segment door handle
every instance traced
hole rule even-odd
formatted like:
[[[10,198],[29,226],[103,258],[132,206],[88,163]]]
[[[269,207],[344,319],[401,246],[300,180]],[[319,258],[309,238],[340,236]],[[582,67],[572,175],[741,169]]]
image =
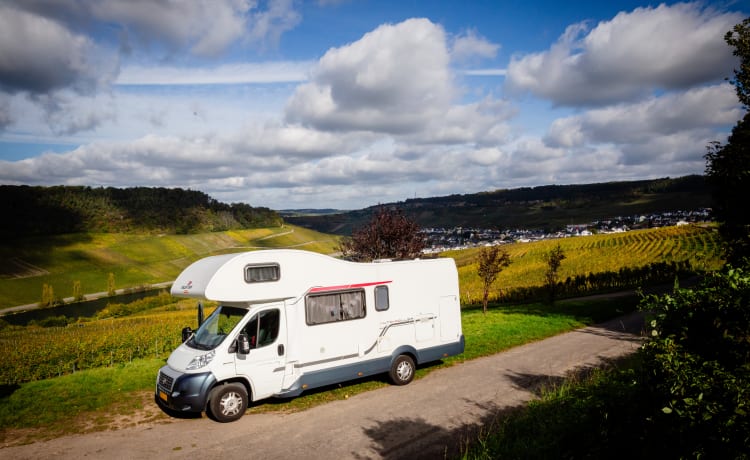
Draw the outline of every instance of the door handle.
[[[277,348],[277,351],[279,356],[283,356],[285,351],[284,345],[283,344],[279,344]]]

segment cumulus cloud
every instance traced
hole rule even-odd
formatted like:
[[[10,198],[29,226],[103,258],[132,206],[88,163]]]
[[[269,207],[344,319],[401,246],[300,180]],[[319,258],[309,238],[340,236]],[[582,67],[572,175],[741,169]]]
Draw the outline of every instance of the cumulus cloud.
[[[527,91],[560,105],[577,106],[595,105],[630,100],[652,94],[654,91],[684,89],[694,85],[719,81],[731,74],[735,59],[723,39],[724,34],[743,17],[737,13],[722,13],[695,3],[682,3],[669,6],[663,4],[655,8],[638,8],[631,12],[621,12],[611,20],[601,22],[590,31],[586,23],[571,25],[548,51],[513,58],[508,67],[506,81],[507,88],[512,91]]]
[[[130,48],[134,45],[145,46],[162,46],[169,50],[188,50],[197,56],[215,56],[248,33],[258,40],[275,39],[282,33],[295,25],[299,19],[290,2],[286,0],[270,1],[266,10],[260,8],[258,2],[247,0],[200,0],[181,2],[169,2],[145,0],[72,0],[60,1],[38,0],[26,0],[16,5],[32,14],[59,22],[68,28],[84,34],[92,33],[97,22],[104,21],[114,26],[119,32],[119,39],[123,41],[123,48]]]
[[[102,68],[95,45],[88,37],[74,33],[52,19],[35,15],[0,4],[0,89],[9,93],[24,91],[37,94],[44,93],[64,88],[70,88],[87,93],[91,92],[113,75],[112,69]]]
[[[741,109],[738,103],[732,86],[727,83],[705,87],[698,87],[684,92],[655,97],[636,103],[618,105],[590,110],[585,113],[555,120],[551,125],[545,140],[548,145],[559,147],[575,147],[590,143],[647,143],[664,136],[695,130],[714,130],[731,125],[741,117]]]
[[[297,88],[286,109],[287,120],[300,122],[323,130],[363,130],[396,133],[414,132],[424,127],[429,120],[447,109],[454,95],[445,35],[442,28],[425,19],[412,19],[398,24],[381,26],[350,45],[329,50],[321,59],[312,76],[312,81]]]

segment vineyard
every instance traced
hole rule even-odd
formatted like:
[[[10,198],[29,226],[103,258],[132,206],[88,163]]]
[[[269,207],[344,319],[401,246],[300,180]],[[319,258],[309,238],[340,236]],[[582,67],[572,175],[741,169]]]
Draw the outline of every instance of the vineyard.
[[[196,317],[194,308],[180,311],[157,313],[139,316],[74,323],[66,327],[41,328],[37,327],[10,328],[0,332],[0,349],[4,357],[0,365],[0,385],[16,384],[28,381],[38,380],[75,372],[82,369],[110,366],[146,357],[165,357],[180,344],[180,330],[187,325],[195,327]]]
[[[559,243],[565,255],[559,274],[562,281],[592,274],[614,273],[619,275],[623,269],[651,268],[665,264],[683,267],[687,266],[696,271],[710,271],[718,268],[722,265],[719,237],[714,227],[689,226],[667,227],[633,231],[615,234],[604,234],[525,243],[516,243],[503,246],[510,256],[512,264],[501,272],[495,285],[496,289],[491,295],[491,299],[496,300],[508,291],[543,286],[546,266],[543,256]],[[477,304],[482,296],[482,285],[477,275],[476,257],[480,248],[449,252],[445,255],[455,258],[458,267],[463,305]]]
[[[165,358],[180,342],[180,331],[185,326],[196,327],[196,302],[184,300],[150,310],[132,313],[128,308],[111,308],[95,320],[79,319],[64,327],[10,326],[0,320],[0,385],[13,385],[75,372],[84,369],[115,365],[146,357]],[[544,254],[559,243],[565,254],[561,269],[561,280],[605,278],[601,274],[613,273],[612,279],[617,282],[627,274],[642,276],[661,267],[691,267],[698,270],[713,270],[721,264],[718,237],[712,228],[685,226],[635,231],[622,234],[597,235],[556,240],[504,245],[511,257],[512,264],[501,273],[492,298],[496,300],[509,291],[538,287],[543,284]],[[457,260],[463,306],[476,305],[481,297],[481,284],[477,275],[476,256],[478,248],[444,254]]]

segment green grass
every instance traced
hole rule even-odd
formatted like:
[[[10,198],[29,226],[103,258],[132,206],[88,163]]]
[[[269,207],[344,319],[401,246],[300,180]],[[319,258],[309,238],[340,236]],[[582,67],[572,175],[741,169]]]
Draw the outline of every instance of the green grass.
[[[130,364],[78,372],[74,374],[5,388],[0,403],[0,432],[5,441],[27,442],[85,430],[109,429],[119,415],[134,413],[145,404],[153,404],[150,398],[158,368],[164,364],[164,359],[133,360]],[[630,311],[635,308],[638,299],[634,296],[619,299],[560,302],[553,307],[541,304],[494,307],[485,315],[478,309],[465,310],[462,315],[463,329],[466,340],[466,353],[417,370],[417,379],[435,370],[459,362],[497,353],[515,346],[545,338]],[[351,382],[309,392],[292,399],[266,400],[251,407],[249,412],[296,411],[388,385],[383,375],[360,381]],[[85,420],[99,420],[93,426]],[[167,417],[158,412],[155,417]]]
[[[631,356],[622,359],[609,368],[595,370],[587,374],[571,376],[566,380],[539,389],[541,399],[532,401],[522,410],[513,410],[496,415],[495,421],[464,447],[462,458],[468,460],[509,458],[539,459],[560,458],[669,458],[668,452],[659,449],[658,441],[650,447],[657,449],[649,451],[638,436],[645,433],[647,397],[634,373],[634,368],[638,366],[638,357]],[[661,446],[668,451],[669,446]]]
[[[118,416],[132,414],[143,407],[143,391],[154,385],[156,373],[164,361],[157,359],[140,359],[128,364],[89,370],[50,379],[26,383],[19,386],[1,388],[0,407],[0,440],[4,443],[20,443],[86,431],[96,431],[110,428],[113,421]]]

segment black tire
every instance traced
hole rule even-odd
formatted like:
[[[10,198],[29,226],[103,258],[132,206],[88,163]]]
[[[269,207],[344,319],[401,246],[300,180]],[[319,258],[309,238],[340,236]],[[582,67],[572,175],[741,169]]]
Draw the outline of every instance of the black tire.
[[[415,372],[415,365],[413,359],[407,355],[399,355],[394,361],[389,372],[389,376],[392,383],[396,385],[405,385],[409,383],[413,380]]]
[[[210,393],[208,407],[210,414],[216,421],[224,423],[236,421],[243,416],[248,406],[248,394],[246,388],[241,384],[235,382],[215,387]]]

